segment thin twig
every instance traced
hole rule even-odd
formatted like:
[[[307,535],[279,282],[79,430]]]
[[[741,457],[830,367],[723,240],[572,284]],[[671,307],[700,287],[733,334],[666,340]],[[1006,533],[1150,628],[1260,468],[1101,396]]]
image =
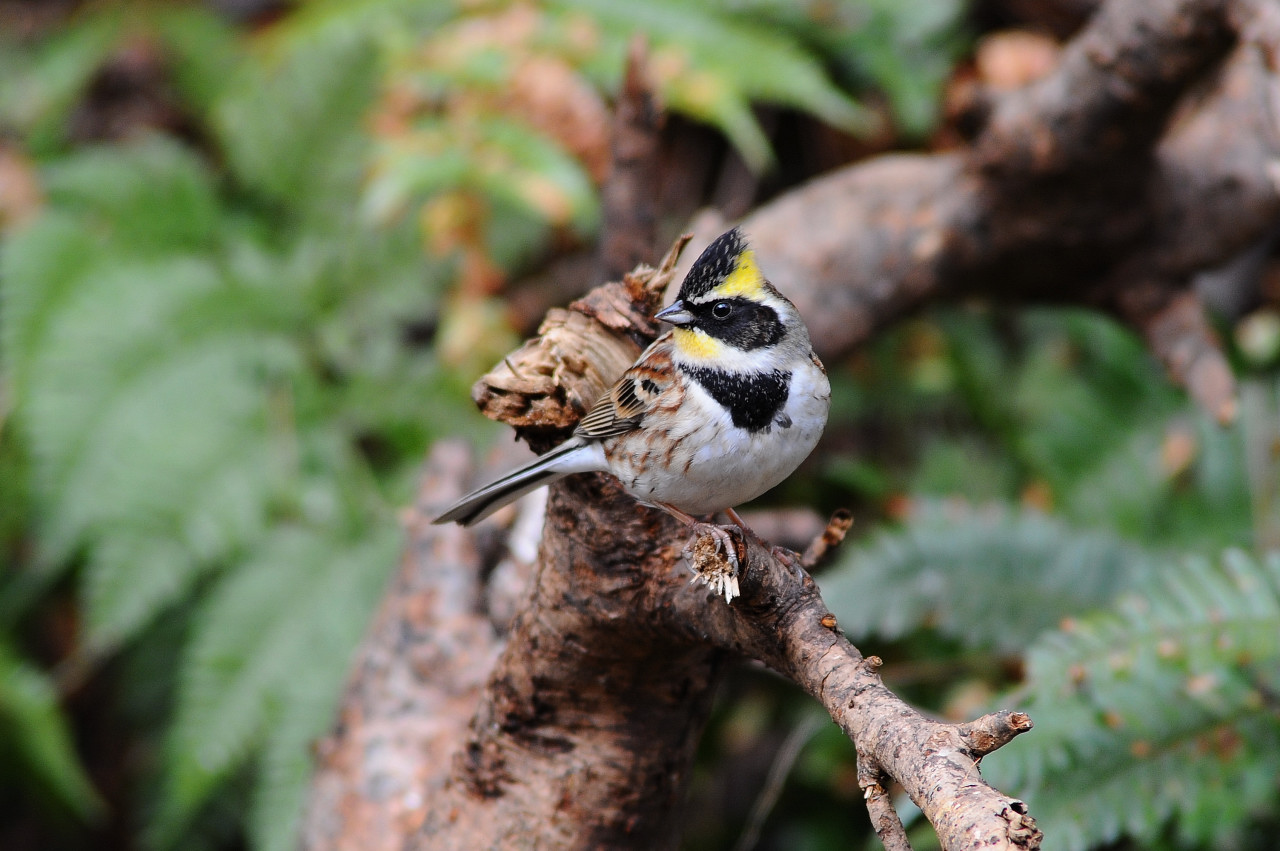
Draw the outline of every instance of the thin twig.
[[[864,799],[873,828],[887,851],[913,851],[904,826],[885,787],[888,779],[870,755],[859,754],[859,782],[864,792]]]
[[[776,753],[765,782],[754,803],[743,831],[734,847],[734,851],[751,851],[755,848],[766,819],[775,806],[794,764],[805,746],[827,721],[815,715],[810,715],[799,722],[788,735]]]
[[[657,249],[657,194],[659,135],[663,119],[649,75],[647,44],[642,36],[636,36],[631,43],[622,87],[614,113],[611,144],[611,170],[602,190],[602,231],[597,256],[597,281],[617,280],[639,263],[651,261]]]

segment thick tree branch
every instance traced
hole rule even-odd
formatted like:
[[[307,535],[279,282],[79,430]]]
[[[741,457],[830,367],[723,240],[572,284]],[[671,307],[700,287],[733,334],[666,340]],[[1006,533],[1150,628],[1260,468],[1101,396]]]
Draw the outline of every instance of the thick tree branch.
[[[1154,279],[1172,295],[1187,290],[1194,273],[1223,264],[1270,232],[1280,215],[1280,134],[1277,122],[1276,12],[1265,4],[1211,0],[1153,0],[1108,3],[1065,50],[1061,65],[1042,82],[995,101],[972,147],[952,154],[883,156],[818,179],[759,209],[743,222],[773,278],[783,283],[808,321],[821,355],[837,359],[894,318],[940,298],[977,294],[999,299],[1084,304],[1111,310],[1138,327],[1170,370],[1213,415],[1222,418],[1230,412],[1234,388],[1212,336],[1199,333],[1205,323],[1179,323],[1195,338],[1189,345],[1152,332],[1148,323],[1158,311],[1132,311],[1123,294]],[[1199,369],[1187,370],[1180,354],[1189,346],[1201,351]],[[1234,49],[1231,22],[1245,30]]]
[[[1107,3],[1099,10],[1084,30],[1065,47],[1058,69],[1037,84],[1001,97],[970,155],[971,166],[999,180],[1007,178],[1020,186],[1033,177],[1042,181],[1069,174],[1078,176],[1096,171],[1119,172],[1118,165],[1149,155],[1186,83],[1227,52],[1233,38],[1226,19],[1226,0],[1157,0],[1153,2]]]
[[[440,443],[431,451],[415,505],[404,513],[410,545],[353,670],[334,733],[317,748],[317,767],[301,844],[304,848],[361,851],[401,851],[405,837],[421,826],[425,797],[438,782],[438,766],[446,764],[462,738],[500,644],[490,623],[474,608],[480,585],[480,559],[473,534],[457,527],[430,526],[431,508],[460,496],[470,470],[467,447],[459,443]]]

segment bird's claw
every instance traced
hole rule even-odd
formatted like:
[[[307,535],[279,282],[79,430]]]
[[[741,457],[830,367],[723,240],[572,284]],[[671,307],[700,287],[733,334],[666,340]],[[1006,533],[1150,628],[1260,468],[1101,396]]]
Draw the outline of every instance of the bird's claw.
[[[802,563],[800,554],[779,545],[773,545],[770,550],[774,559],[789,569],[796,578],[803,581],[808,575]]]
[[[736,545],[731,534],[724,527],[707,523],[698,523],[692,527],[694,536],[683,552],[693,574],[692,583],[703,582],[718,596],[723,596],[728,604],[740,594],[738,578],[739,572],[739,562]],[[723,558],[716,557],[723,551]]]

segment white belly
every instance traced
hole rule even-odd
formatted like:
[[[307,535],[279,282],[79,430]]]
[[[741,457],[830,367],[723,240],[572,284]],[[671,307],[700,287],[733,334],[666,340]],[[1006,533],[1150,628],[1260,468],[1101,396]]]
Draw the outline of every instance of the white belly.
[[[691,382],[687,392],[700,394],[703,411],[720,411],[720,416],[711,420],[704,419],[683,429],[673,429],[670,438],[679,440],[682,447],[695,448],[691,458],[686,456],[676,468],[661,475],[628,464],[625,472],[617,465],[620,479],[634,497],[645,503],[665,502],[693,515],[708,515],[753,500],[786,479],[813,450],[826,424],[831,389],[824,374],[816,370],[797,370],[783,412],[792,423],[786,429],[775,423],[766,430],[751,432],[734,427],[729,415],[697,385]],[[687,459],[688,467],[680,471]]]

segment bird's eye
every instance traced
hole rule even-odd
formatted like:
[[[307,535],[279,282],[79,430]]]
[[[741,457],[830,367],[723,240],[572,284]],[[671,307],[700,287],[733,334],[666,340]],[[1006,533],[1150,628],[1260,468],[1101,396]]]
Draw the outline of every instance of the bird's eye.
[[[711,312],[713,317],[719,320],[725,319],[732,313],[732,306],[727,302],[717,302],[712,308]]]

